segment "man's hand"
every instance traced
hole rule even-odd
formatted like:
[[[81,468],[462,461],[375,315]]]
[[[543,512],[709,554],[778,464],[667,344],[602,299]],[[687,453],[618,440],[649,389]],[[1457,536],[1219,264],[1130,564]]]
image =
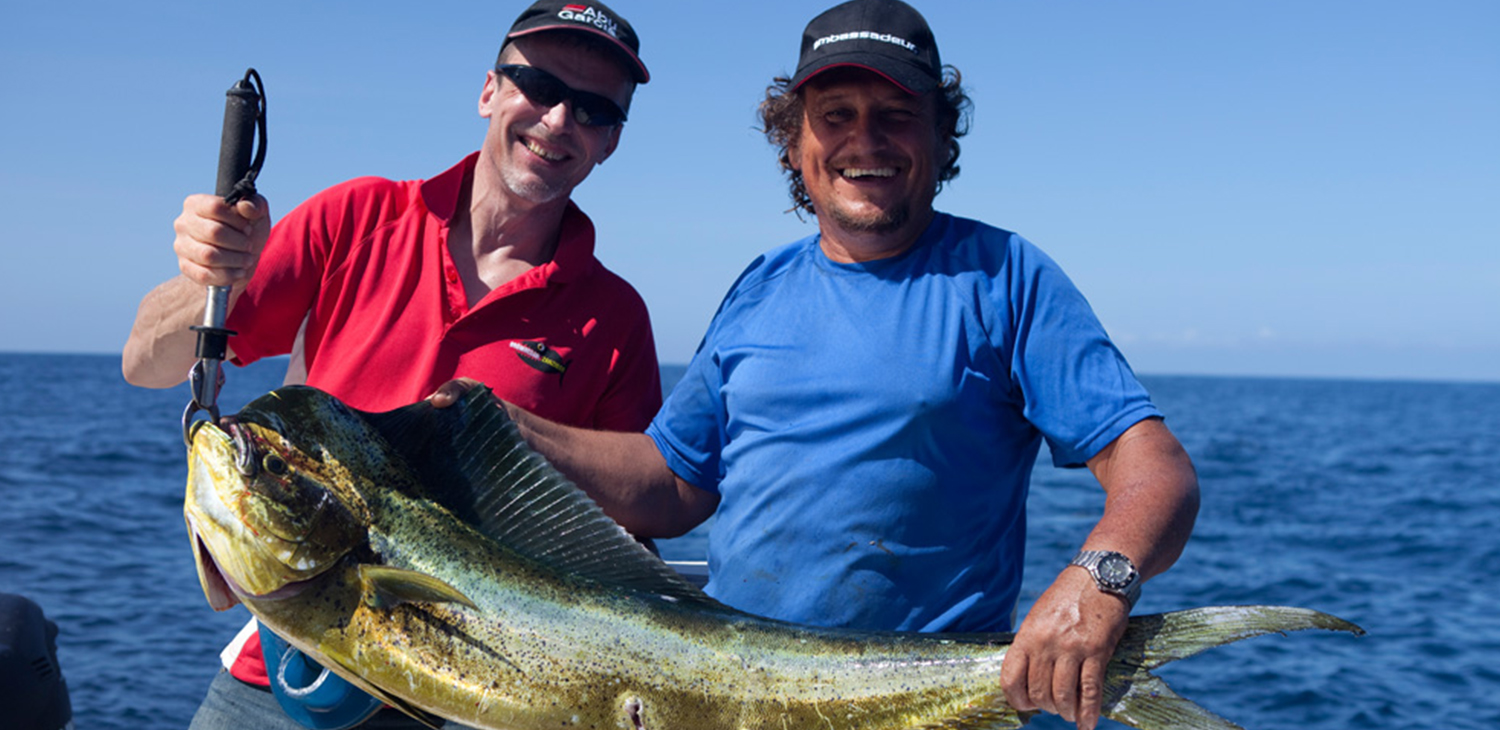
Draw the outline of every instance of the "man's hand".
[[[1122,597],[1100,591],[1086,569],[1068,567],[1030,609],[1004,659],[1000,681],[1009,703],[1019,711],[1043,710],[1077,723],[1079,730],[1094,730],[1102,708],[1104,671],[1126,627],[1130,608]]]
[[[565,425],[541,417],[496,397],[496,404],[505,410],[528,445],[582,489],[612,518],[637,538],[671,538],[683,535],[712,515],[718,503],[718,494],[697,488],[675,476],[650,437],[643,433],[603,431]],[[469,378],[458,378],[442,384],[427,400],[436,408],[447,408],[461,400],[466,392],[481,383]]]
[[[467,391],[482,384],[475,379],[461,377],[447,382],[442,385],[431,395],[427,399],[435,408],[447,408],[461,400]]]
[[[269,236],[271,221],[267,200],[257,195],[229,207],[218,195],[192,195],[184,200],[182,213],[174,222],[175,237],[173,245],[181,274],[161,284],[143,297],[121,358],[122,375],[133,385],[155,388],[173,387],[183,382],[196,359],[196,335],[188,328],[201,322],[204,311],[204,286],[230,287],[230,308],[253,274]],[[233,357],[232,343],[228,354]]]
[[[1068,566],[1030,610],[1004,660],[1000,681],[1009,703],[1019,711],[1044,710],[1076,722],[1080,730],[1093,730],[1102,708],[1104,672],[1126,627],[1130,608],[1123,597],[1099,590],[1087,569]],[[1086,549],[1111,549],[1131,557],[1144,581],[1164,571],[1176,560],[1191,533],[1199,502],[1197,479],[1187,453],[1158,417],[1134,424],[1087,462],[1106,494],[1105,512],[1082,546]]]
[[[258,194],[229,207],[219,195],[190,195],[184,202],[182,214],[174,221],[175,238],[173,248],[178,257],[179,269],[186,278],[201,286],[243,287],[252,277],[268,238],[271,226],[268,202]]]

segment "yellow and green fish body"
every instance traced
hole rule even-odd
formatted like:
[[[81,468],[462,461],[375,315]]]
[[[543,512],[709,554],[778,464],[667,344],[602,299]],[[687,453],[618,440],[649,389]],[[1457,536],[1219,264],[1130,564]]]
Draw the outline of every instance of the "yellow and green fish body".
[[[493,730],[576,728],[664,730],[1014,728],[1028,719],[1005,704],[999,672],[1011,634],[953,635],[823,629],[764,619],[723,606],[681,578],[606,517],[586,496],[527,448],[486,389],[473,389],[459,406],[437,410],[424,403],[382,414],[358,413],[318,390],[292,386],[266,395],[220,426],[202,424],[193,432],[186,513],[208,601],[220,610],[242,601],[265,626],[352,683],[431,724],[442,718]],[[1107,673],[1105,714],[1139,728],[1235,727],[1175,694],[1147,670],[1212,646],[1259,634],[1313,628],[1359,631],[1354,625],[1314,611],[1281,607],[1223,607],[1135,618]]]

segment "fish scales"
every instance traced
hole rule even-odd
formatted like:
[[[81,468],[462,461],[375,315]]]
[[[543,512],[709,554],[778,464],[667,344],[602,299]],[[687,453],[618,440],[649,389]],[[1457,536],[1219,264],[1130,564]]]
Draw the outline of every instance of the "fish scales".
[[[502,660],[511,671],[484,672],[490,694],[542,698],[563,708],[538,726],[555,727],[558,722],[610,728],[620,719],[619,707],[636,697],[652,727],[743,727],[802,726],[814,720],[825,727],[871,727],[870,722],[893,722],[892,727],[906,727],[923,714],[913,709],[950,705],[955,710],[995,690],[1003,646],[995,646],[987,656],[975,656],[971,644],[914,642],[908,637],[853,636],[835,644],[825,637],[800,635],[741,616],[708,616],[654,596],[593,590],[512,556],[448,550],[416,551],[411,558],[391,552],[392,565],[446,578],[496,622],[483,624],[465,620],[473,611],[407,608],[408,615],[428,626],[406,625],[402,633],[421,632],[433,640],[424,643],[455,648],[454,654],[439,661],[422,656],[409,671],[432,666],[437,687],[456,686],[465,667],[493,667]],[[461,535],[440,536],[435,530],[422,542],[471,546],[484,544]],[[460,623],[473,644],[439,641],[451,623]],[[421,503],[395,508],[399,521],[424,513]],[[606,716],[584,723],[590,705],[602,708]],[[834,656],[842,674],[835,682],[828,669]],[[466,567],[477,565],[496,566],[485,574]],[[601,634],[598,626],[617,626],[619,630]],[[701,724],[718,716],[724,724]],[[481,692],[480,687],[467,687],[462,693]],[[831,722],[838,715],[852,722]]]
[[[340,676],[427,723],[443,718],[482,728],[521,730],[568,727],[673,730],[944,728],[974,730],[1019,727],[1029,716],[1010,709],[999,690],[999,673],[1011,634],[949,635],[817,629],[756,617],[721,605],[673,573],[526,446],[485,388],[475,388],[454,408],[436,409],[424,403],[382,414],[362,413],[313,388],[289,387],[267,394],[221,424],[201,423],[192,434],[186,516],[206,596],[216,609],[242,603],[268,628]],[[1258,634],[1315,627],[1358,632],[1354,625],[1304,608],[1253,607],[1191,611],[1134,619],[1107,676],[1105,714],[1142,728],[1235,727],[1172,693],[1148,670],[1201,649]]]

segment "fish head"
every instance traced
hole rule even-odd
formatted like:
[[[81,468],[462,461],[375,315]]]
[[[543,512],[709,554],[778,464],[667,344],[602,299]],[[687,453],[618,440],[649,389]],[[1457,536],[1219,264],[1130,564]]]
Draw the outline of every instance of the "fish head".
[[[247,597],[273,599],[292,595],[369,542],[363,495],[352,476],[372,470],[356,462],[368,451],[368,427],[342,403],[315,389],[298,387],[277,390],[247,405],[240,413],[217,422],[195,422],[190,438],[188,483],[184,511],[205,596],[216,610],[226,610]]]

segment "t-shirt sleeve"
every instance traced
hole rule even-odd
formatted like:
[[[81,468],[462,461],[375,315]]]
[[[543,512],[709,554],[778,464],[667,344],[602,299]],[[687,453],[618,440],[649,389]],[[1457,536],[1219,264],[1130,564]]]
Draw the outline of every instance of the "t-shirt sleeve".
[[[670,469],[680,478],[700,488],[717,493],[722,474],[721,454],[726,441],[724,408],[720,394],[722,389],[721,372],[706,338],[682,378],[667,397],[665,404],[646,431],[664,457]]]
[[[718,341],[726,324],[733,321],[737,294],[765,263],[765,257],[759,257],[743,272],[722,301],[685,373],[667,397],[663,407],[646,431],[664,457],[670,469],[680,478],[697,487],[716,493],[723,477],[722,452],[728,442],[727,430],[728,418],[723,396],[724,380],[718,353]]]
[[[1025,417],[1044,435],[1056,466],[1080,467],[1134,424],[1146,418],[1161,416],[1124,357],[1109,337],[1084,296],[1054,261],[1040,250],[1016,236],[1010,268],[1010,302],[1005,305],[1013,318],[1014,334],[1009,357],[1012,378],[1020,392]]]

